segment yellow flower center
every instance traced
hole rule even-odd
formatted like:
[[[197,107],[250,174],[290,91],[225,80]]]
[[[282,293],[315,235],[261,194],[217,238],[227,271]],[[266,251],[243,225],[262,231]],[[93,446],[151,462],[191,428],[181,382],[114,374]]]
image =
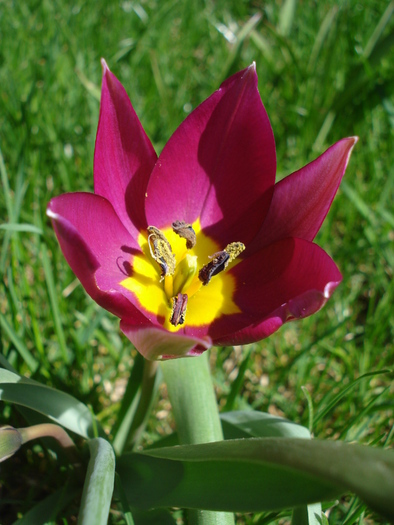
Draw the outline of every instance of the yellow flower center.
[[[225,270],[233,266],[235,257],[244,249],[243,243],[233,243],[224,249],[202,232],[199,219],[185,229],[186,235],[180,234],[178,226],[181,221],[176,221],[177,228],[171,227],[159,230],[153,226],[149,227],[147,232],[140,233],[138,240],[143,253],[133,257],[132,265],[133,269],[132,275],[123,280],[120,284],[136,296],[142,308],[158,318],[159,322],[169,331],[175,332],[185,326],[194,327],[208,325],[221,316],[239,313],[239,309],[233,300],[235,289],[235,278]],[[191,229],[195,232],[195,243],[191,242],[189,234]]]

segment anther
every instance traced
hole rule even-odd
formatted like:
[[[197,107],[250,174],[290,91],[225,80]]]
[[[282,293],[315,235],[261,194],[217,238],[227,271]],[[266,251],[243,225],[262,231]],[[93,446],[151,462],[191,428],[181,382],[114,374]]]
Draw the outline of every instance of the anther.
[[[196,235],[193,229],[191,224],[189,224],[184,221],[178,220],[172,223],[173,231],[182,238],[186,239],[186,246],[188,250],[194,247],[196,243]]]
[[[176,264],[176,260],[170,244],[162,232],[154,226],[148,226],[147,230],[149,234],[148,237],[148,244],[152,258],[158,263],[161,269],[161,281],[168,275],[174,275]]]
[[[218,252],[211,256],[211,261],[202,268],[199,272],[198,277],[203,285],[207,285],[210,281],[213,276],[216,275],[226,269],[229,263],[231,262],[239,255],[244,251],[245,247],[244,243],[238,242],[234,242],[227,245],[223,251]]]
[[[188,300],[188,295],[186,294],[178,293],[178,295],[173,297],[172,300],[173,305],[171,319],[170,317],[170,322],[173,326],[177,326],[180,324],[184,324]]]
[[[229,263],[231,262],[242,253],[245,249],[245,245],[241,242],[234,242],[227,245],[224,251],[229,254],[230,258],[228,262]]]

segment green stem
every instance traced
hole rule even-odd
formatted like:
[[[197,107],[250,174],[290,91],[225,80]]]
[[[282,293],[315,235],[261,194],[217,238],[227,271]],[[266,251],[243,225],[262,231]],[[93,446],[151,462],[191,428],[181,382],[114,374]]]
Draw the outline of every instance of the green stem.
[[[162,369],[174,415],[180,442],[182,444],[196,444],[223,440],[222,430],[206,352],[201,357],[177,359],[162,362]],[[193,509],[189,511],[189,525],[234,525],[234,519],[232,513],[217,512]]]

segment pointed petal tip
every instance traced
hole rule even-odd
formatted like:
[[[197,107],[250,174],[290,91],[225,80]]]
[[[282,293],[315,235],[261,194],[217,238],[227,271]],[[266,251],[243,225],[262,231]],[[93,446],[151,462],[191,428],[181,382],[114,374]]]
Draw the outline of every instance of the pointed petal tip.
[[[46,211],[46,215],[51,219],[53,220],[57,220],[59,217],[59,216],[54,210],[54,208],[56,197],[55,197],[51,199],[47,205]]]
[[[359,139],[358,135],[345,138],[338,142],[347,143],[347,153],[345,169],[346,169],[348,163],[354,147],[358,141]]]
[[[249,66],[244,70],[244,74],[242,75],[242,79],[249,79],[249,78],[257,80],[256,62],[254,60],[250,66]]]
[[[105,59],[103,58],[101,58],[101,62],[103,77],[107,71],[109,72],[110,70],[107,64]]]
[[[344,140],[348,140],[351,144],[351,147],[355,147],[353,146],[358,142],[359,138],[358,136],[351,136]]]
[[[327,301],[332,295],[335,290],[339,285],[342,281],[342,276],[340,273],[340,279],[339,279],[336,281],[332,281],[326,284],[325,288],[324,286],[323,296]]]
[[[58,216],[57,214],[52,211],[49,207],[49,204],[46,211],[46,215],[50,218],[56,220]]]

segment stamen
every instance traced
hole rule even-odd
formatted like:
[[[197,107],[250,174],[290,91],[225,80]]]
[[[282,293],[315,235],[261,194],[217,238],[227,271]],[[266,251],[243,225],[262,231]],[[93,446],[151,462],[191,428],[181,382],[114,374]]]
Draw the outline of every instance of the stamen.
[[[210,281],[213,276],[216,275],[226,269],[229,263],[231,262],[239,255],[244,251],[245,247],[244,243],[238,242],[234,242],[227,245],[223,251],[218,252],[211,256],[212,260],[202,268],[199,272],[198,276],[203,285],[207,285]]]
[[[183,221],[178,220],[172,223],[173,231],[177,234],[182,238],[186,239],[186,246],[188,250],[194,247],[196,243],[196,235],[193,229],[191,224],[188,224]]]
[[[241,242],[234,242],[227,245],[224,251],[229,254],[230,258],[227,264],[231,262],[242,253],[245,249],[245,245]]]
[[[186,308],[187,310],[188,295],[186,294],[178,293],[178,295],[172,298],[173,305],[172,314],[170,319],[170,323],[174,326],[178,326],[180,324],[184,324],[185,320]]]
[[[148,239],[148,244],[152,258],[158,263],[161,268],[161,282],[166,276],[175,274],[176,260],[170,244],[162,232],[154,226],[148,226],[147,230],[149,234]]]

